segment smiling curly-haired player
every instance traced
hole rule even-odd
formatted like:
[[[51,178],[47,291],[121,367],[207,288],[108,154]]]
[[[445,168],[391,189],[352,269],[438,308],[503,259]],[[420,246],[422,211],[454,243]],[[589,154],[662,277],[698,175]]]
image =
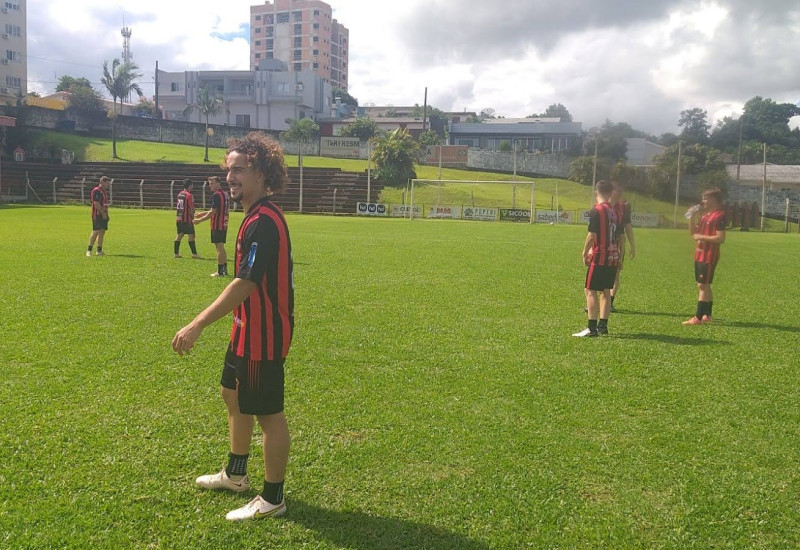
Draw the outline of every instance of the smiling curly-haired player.
[[[224,163],[232,198],[241,202],[246,212],[236,239],[235,276],[214,302],[177,333],[172,342],[173,349],[180,355],[189,352],[205,327],[233,311],[233,326],[221,376],[221,393],[227,408],[230,442],[228,466],[218,473],[198,477],[196,483],[204,489],[225,489],[237,492],[248,491],[247,461],[255,418],[261,427],[265,478],[262,492],[245,505],[228,513],[225,517],[230,520],[254,519],[285,514],[283,488],[291,438],[284,413],[284,363],[293,336],[294,314],[293,263],[288,228],[282,212],[269,198],[284,189],[288,178],[282,150],[278,144],[260,133],[251,131],[244,139],[231,139]]]

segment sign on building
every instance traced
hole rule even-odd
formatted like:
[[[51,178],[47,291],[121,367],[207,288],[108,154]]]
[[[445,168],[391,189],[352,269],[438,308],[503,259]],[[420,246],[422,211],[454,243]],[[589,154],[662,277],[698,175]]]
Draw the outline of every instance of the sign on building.
[[[343,158],[359,158],[359,154],[361,143],[359,138],[343,137],[320,137],[320,156]]]

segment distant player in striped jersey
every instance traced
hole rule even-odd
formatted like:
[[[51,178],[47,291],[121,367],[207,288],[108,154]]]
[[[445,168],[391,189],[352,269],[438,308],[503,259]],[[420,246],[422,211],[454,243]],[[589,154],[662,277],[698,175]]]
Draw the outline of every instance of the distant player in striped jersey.
[[[720,257],[720,246],[725,242],[726,232],[726,218],[722,198],[722,191],[718,188],[712,188],[703,192],[701,201],[703,212],[698,224],[694,212],[689,221],[689,232],[697,244],[694,259],[695,275],[698,291],[698,298],[696,314],[688,320],[683,322],[684,325],[698,325],[712,322],[713,296],[711,286],[714,276],[715,269]]]
[[[92,231],[90,237],[86,254],[87,258],[91,256],[93,245],[97,243],[96,256],[104,256],[103,248],[104,236],[108,228],[109,215],[108,212],[108,198],[107,191],[110,184],[110,178],[106,176],[102,176],[99,181],[99,185],[92,189],[90,196],[91,203]]]
[[[259,132],[251,132],[244,139],[231,138],[225,160],[228,172],[227,179],[232,198],[242,202],[245,214],[236,239],[235,276],[215,301],[175,335],[171,345],[178,354],[188,353],[205,327],[233,311],[233,327],[221,377],[221,392],[227,409],[230,442],[228,466],[219,473],[197,477],[196,484],[205,489],[249,490],[247,463],[255,417],[262,429],[262,450],[265,466],[265,479],[262,492],[247,504],[226,514],[228,520],[243,520],[282,515],[286,510],[282,492],[289,452],[290,438],[284,410],[284,364],[293,335],[294,315],[293,263],[288,228],[282,212],[270,199],[271,194],[284,190],[288,177],[282,149],[277,143]]]
[[[614,301],[619,288],[621,269],[622,271],[625,257],[626,241],[630,245],[630,259],[634,259],[636,254],[635,244],[633,230],[631,220],[631,206],[623,197],[623,188],[621,184],[612,181],[613,189],[610,202],[612,205],[616,214],[618,223],[618,236],[620,257],[615,279],[614,285],[610,292],[611,301],[610,312],[615,312]]]
[[[618,222],[613,208],[609,202],[613,188],[610,182],[601,179],[596,185],[596,204],[589,213],[588,231],[582,253],[584,264],[588,267],[586,276],[585,291],[587,304],[588,326],[582,331],[572,334],[576,337],[596,337],[600,334],[608,334],[608,320],[611,302],[610,291],[614,284],[619,259]],[[597,291],[601,293],[598,301]]]
[[[177,235],[174,244],[174,258],[181,258],[180,253],[180,247],[183,236],[188,234],[188,240],[193,258],[198,259],[199,255],[197,253],[195,242],[194,213],[195,211],[193,197],[191,193],[193,187],[193,183],[191,179],[187,178],[183,180],[183,190],[180,191],[176,199],[176,217]]]
[[[200,223],[210,218],[211,230],[211,242],[215,245],[217,258],[217,272],[210,275],[213,277],[223,277],[228,275],[227,266],[227,258],[225,248],[229,216],[229,207],[230,201],[228,193],[222,187],[219,176],[211,176],[208,181],[213,194],[211,198],[211,210],[201,214],[197,214],[194,219],[195,224]]]

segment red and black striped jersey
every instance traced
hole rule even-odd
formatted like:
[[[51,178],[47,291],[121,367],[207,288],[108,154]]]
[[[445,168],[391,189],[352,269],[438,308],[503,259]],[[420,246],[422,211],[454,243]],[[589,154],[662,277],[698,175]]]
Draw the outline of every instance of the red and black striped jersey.
[[[288,227],[280,209],[265,197],[252,205],[241,224],[236,242],[235,277],[248,280],[256,284],[256,288],[234,311],[230,348],[238,357],[248,357],[250,361],[285,359],[288,353],[294,326],[294,301],[293,264]]]
[[[229,209],[230,199],[228,193],[222,189],[215,191],[211,198],[211,207],[213,211],[210,219],[211,223],[211,230],[215,231],[226,230],[228,226],[229,214]]]
[[[176,221],[179,222],[191,223],[194,216],[194,204],[192,195],[186,188],[177,195],[176,206],[176,213],[177,211]]]
[[[701,218],[698,227],[697,232],[703,235],[709,236],[713,236],[726,229],[726,218],[724,210],[717,210],[704,214]],[[720,244],[703,241],[697,241],[697,245],[695,253],[695,261],[705,263],[715,264],[720,259]]]
[[[106,207],[108,203],[108,198],[105,189],[99,185],[92,189],[90,197],[92,202],[91,209],[91,216],[94,221],[103,217],[100,210],[96,207],[96,203],[99,203],[102,207]]]
[[[592,249],[592,264],[600,266],[617,266],[620,258],[619,246],[617,233],[618,229],[617,217],[613,207],[607,201],[594,206],[589,213],[589,218],[588,231],[595,234],[594,243]]]
[[[623,234],[623,230],[626,225],[631,224],[631,208],[630,204],[626,201],[617,201],[617,203],[613,205],[613,208],[617,217],[617,221],[619,226],[619,230],[618,232],[620,236]]]

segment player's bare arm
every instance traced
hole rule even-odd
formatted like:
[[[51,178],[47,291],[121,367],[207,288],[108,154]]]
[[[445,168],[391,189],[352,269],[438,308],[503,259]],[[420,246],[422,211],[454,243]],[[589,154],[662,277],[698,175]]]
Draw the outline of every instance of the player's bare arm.
[[[209,219],[217,213],[217,209],[212,209],[208,211],[201,214],[196,215],[193,221],[194,225],[200,223]]]
[[[593,247],[595,240],[595,234],[590,232],[587,235],[582,253],[582,257],[584,264],[588,266],[591,262],[591,251]]]
[[[634,259],[636,254],[635,247],[634,236],[632,226],[631,224],[625,224],[625,234],[630,245],[630,259]]]
[[[227,286],[213,303],[199,314],[188,324],[177,332],[172,341],[172,349],[180,355],[189,353],[205,327],[211,324],[231,312],[257,288],[256,284],[248,280],[236,278]]]

